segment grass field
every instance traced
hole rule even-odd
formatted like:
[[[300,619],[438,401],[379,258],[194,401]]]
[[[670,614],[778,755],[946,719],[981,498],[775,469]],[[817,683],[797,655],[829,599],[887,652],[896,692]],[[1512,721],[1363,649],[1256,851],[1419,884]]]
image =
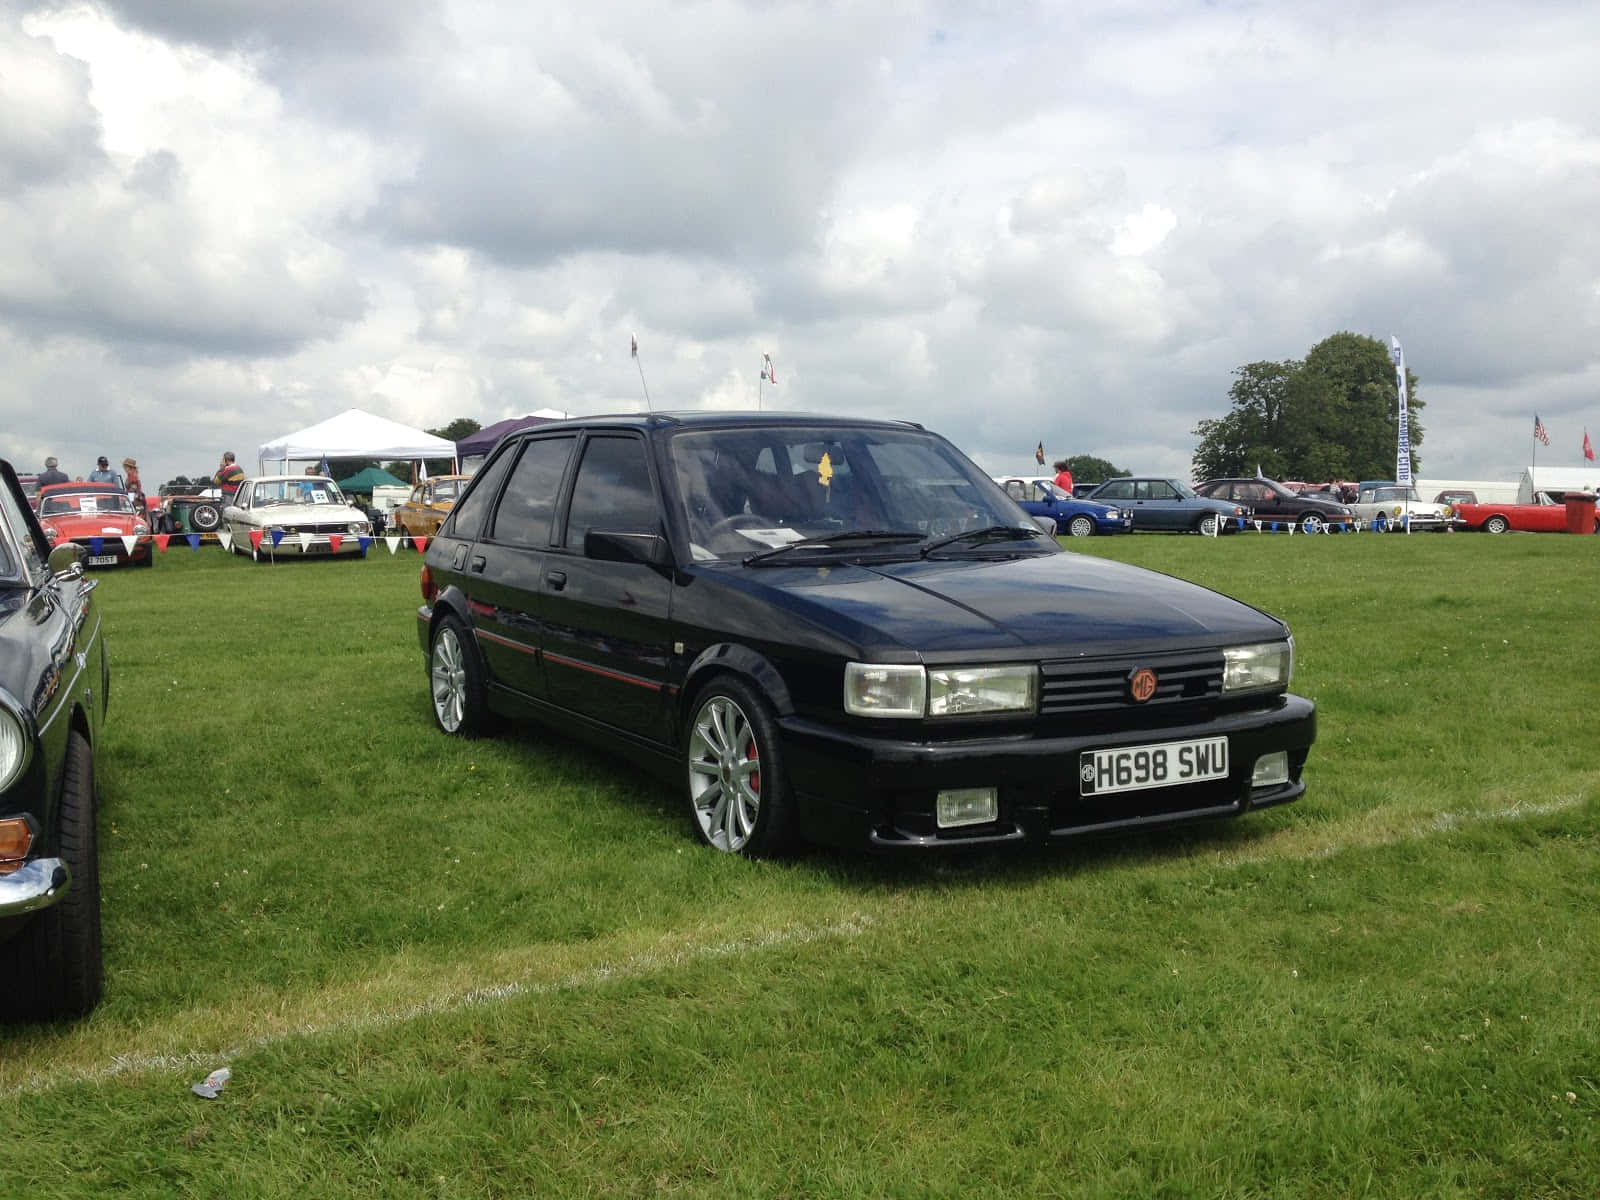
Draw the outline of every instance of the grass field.
[[[780,865],[738,862],[697,847],[676,793],[608,756],[530,729],[492,741],[452,741],[433,731],[413,624],[418,558],[374,548],[367,561],[261,564],[174,546],[153,569],[100,577],[114,665],[110,721],[99,757],[108,986],[103,1007],[77,1026],[5,1028],[0,1046],[0,1112],[12,1194],[43,1196],[871,1196],[1590,1197],[1600,1191],[1600,878],[1594,688],[1600,537],[1245,536],[1096,539],[1071,546],[1217,586],[1286,618],[1298,638],[1296,690],[1318,701],[1320,729],[1302,802],[1231,823],[994,858],[954,868],[817,851]],[[189,1085],[225,1063],[234,1077],[214,1102],[192,1096]]]

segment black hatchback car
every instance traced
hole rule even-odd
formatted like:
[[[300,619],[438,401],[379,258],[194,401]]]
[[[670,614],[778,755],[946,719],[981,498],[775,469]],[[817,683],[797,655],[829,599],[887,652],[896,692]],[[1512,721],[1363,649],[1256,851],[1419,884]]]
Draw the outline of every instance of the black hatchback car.
[[[1234,503],[1252,510],[1253,519],[1281,524],[1295,524],[1305,533],[1321,532],[1326,525],[1353,529],[1357,523],[1357,515],[1351,507],[1330,498],[1300,494],[1276,480],[1258,478],[1225,478],[1210,480],[1195,486],[1196,494]]]
[[[97,582],[84,576],[87,547],[66,541],[47,554],[48,542],[9,464],[0,462],[0,1018],[51,1018],[83,1015],[99,1002],[102,983],[101,935],[94,755],[108,699],[109,662],[93,592]]]
[[[674,778],[698,836],[716,849],[753,856],[778,855],[802,839],[892,852],[987,846],[1231,815],[1297,798],[1315,729],[1314,705],[1289,692],[1294,643],[1284,623],[1234,599],[1170,577],[1065,551],[948,441],[913,424],[801,415],[691,413],[605,417],[554,423],[508,437],[478,473],[426,552],[417,622],[437,723],[449,734],[479,733],[493,714],[535,718]]]

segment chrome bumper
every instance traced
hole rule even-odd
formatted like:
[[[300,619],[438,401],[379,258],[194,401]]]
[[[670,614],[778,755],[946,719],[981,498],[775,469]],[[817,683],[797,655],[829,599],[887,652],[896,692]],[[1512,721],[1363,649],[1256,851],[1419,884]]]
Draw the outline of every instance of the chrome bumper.
[[[65,863],[59,857],[31,860],[14,872],[0,877],[0,918],[23,915],[52,905],[62,898],[70,887],[71,875]]]

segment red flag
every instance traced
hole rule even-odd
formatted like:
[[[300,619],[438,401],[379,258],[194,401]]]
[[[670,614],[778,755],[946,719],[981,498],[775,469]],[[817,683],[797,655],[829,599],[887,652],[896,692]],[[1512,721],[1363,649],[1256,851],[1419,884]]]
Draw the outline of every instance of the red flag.
[[[253,529],[249,531],[249,539],[253,549],[259,551],[265,530],[260,529]]]
[[[1536,413],[1535,418],[1534,433],[1533,437],[1548,447],[1550,443],[1550,438],[1541,420]]]
[[[342,535],[334,534],[329,534],[329,542],[332,553],[337,554],[341,548],[342,542]]]
[[[160,549],[163,554],[167,551],[171,535],[167,533],[155,534],[155,540]]]
[[[418,552],[424,554],[428,540],[426,536],[415,536],[410,539]]]
[[[1583,440],[1583,453],[1586,460],[1595,461],[1595,453],[1589,436],[1585,428]]]

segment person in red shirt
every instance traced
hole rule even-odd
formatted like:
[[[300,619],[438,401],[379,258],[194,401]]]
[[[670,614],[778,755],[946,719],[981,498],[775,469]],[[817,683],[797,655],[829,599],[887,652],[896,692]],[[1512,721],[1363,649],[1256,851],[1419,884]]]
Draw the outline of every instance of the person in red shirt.
[[[1057,473],[1053,482],[1070,496],[1073,492],[1073,479],[1067,460],[1058,460],[1054,465]]]

